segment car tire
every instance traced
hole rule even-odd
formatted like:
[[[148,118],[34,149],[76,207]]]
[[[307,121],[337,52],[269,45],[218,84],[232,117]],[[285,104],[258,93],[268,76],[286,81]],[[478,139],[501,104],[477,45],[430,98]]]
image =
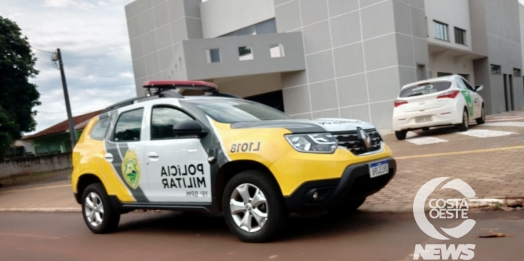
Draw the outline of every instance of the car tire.
[[[481,117],[476,119],[476,123],[480,125],[480,124],[484,124],[485,122],[485,111],[484,106],[482,106],[481,113]]]
[[[113,208],[105,190],[102,184],[96,183],[88,186],[82,194],[82,213],[85,223],[92,232],[96,234],[102,234],[114,232],[117,229],[120,218],[120,214],[117,210]]]
[[[356,212],[359,207],[365,202],[366,198],[366,197],[363,198],[355,200],[345,201],[341,203],[339,203],[329,209],[328,212],[331,215],[336,217],[345,216],[346,216],[355,212]]]
[[[462,115],[463,115],[462,119],[462,123],[455,126],[460,132],[463,132],[468,130],[469,128],[469,118],[468,111],[465,109],[464,108]]]
[[[395,135],[398,140],[404,140],[406,139],[407,131],[405,130],[401,131],[395,131]]]
[[[227,184],[224,191],[222,200],[223,212],[226,223],[234,235],[244,242],[256,243],[267,242],[276,237],[284,227],[289,216],[282,194],[278,185],[275,181],[264,172],[256,170],[248,170],[240,173],[234,176]]]

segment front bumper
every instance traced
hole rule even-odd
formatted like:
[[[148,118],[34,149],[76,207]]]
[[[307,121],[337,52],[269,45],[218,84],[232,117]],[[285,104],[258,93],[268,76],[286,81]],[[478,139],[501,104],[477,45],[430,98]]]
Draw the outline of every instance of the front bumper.
[[[289,196],[285,197],[285,200],[288,210],[295,213],[311,213],[320,212],[328,209],[332,206],[338,203],[351,200],[357,200],[371,195],[379,191],[389,183],[396,173],[396,162],[393,158],[390,157],[381,159],[389,162],[389,173],[375,178],[370,178],[369,168],[369,164],[377,161],[361,163],[347,166],[344,171],[341,178],[306,182],[300,186]],[[318,192],[318,198],[314,201],[313,196],[315,191]]]

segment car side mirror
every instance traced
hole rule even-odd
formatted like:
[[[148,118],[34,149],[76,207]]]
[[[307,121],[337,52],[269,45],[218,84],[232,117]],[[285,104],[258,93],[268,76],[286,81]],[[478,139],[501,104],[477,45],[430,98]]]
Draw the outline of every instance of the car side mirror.
[[[485,86],[481,85],[479,86],[475,86],[475,91],[478,92],[482,91],[484,87]]]
[[[194,136],[203,137],[207,135],[208,131],[205,129],[203,127],[199,122],[192,120],[188,120],[190,121],[186,121],[178,123],[173,126],[173,131],[175,135],[180,136]]]

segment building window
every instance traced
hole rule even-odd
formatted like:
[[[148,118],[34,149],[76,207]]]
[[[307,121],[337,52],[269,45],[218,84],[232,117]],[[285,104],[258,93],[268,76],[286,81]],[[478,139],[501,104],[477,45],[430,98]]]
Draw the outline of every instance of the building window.
[[[513,71],[514,77],[520,77],[522,76],[521,71],[521,69],[514,68],[514,73]]]
[[[221,36],[220,37],[242,36],[243,35],[255,35],[266,34],[277,33],[276,23],[276,19],[271,19],[246,27],[240,29]]]
[[[270,50],[271,58],[276,58],[285,57],[284,48],[283,44],[274,44],[270,45]]]
[[[499,65],[493,65],[492,63],[491,68],[491,73],[493,74],[500,75],[501,73],[501,66]]]
[[[252,60],[254,59],[253,48],[250,46],[243,46],[238,48],[239,52],[239,60],[241,61]]]
[[[458,44],[466,45],[466,31],[462,29],[455,27],[455,42]]]
[[[208,49],[207,51],[206,49],[207,62],[210,63],[220,63],[221,61],[220,49]]]
[[[442,77],[454,75],[452,73],[444,72],[437,72],[437,77]]]
[[[448,25],[437,21],[434,21],[435,34],[435,38],[440,40],[449,41]]]
[[[469,74],[458,74],[466,80],[469,81]]]

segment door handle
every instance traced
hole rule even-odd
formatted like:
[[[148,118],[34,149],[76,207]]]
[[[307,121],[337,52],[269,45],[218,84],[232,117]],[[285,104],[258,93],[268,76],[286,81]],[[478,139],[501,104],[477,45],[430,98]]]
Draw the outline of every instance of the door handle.
[[[113,161],[113,155],[109,153],[106,153],[104,157],[106,160],[106,161],[111,162]]]
[[[157,153],[153,152],[149,152],[148,154],[148,158],[153,161],[157,161],[159,159],[159,155]]]

